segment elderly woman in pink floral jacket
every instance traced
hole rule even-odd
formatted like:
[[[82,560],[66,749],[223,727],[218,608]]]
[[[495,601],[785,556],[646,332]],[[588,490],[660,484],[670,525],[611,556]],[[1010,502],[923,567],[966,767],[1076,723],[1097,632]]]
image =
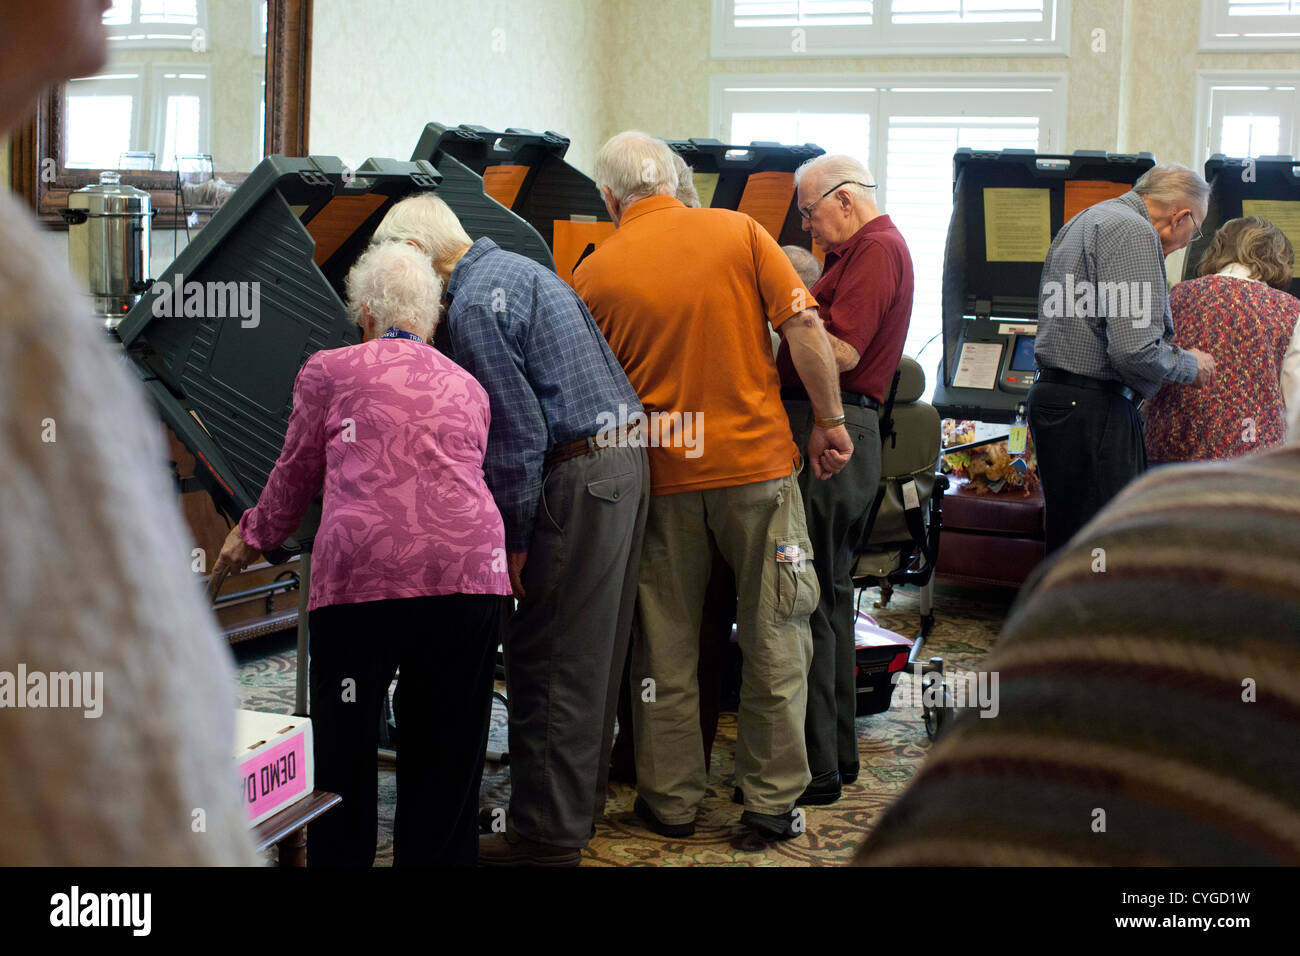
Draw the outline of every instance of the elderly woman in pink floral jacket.
[[[298,375],[285,445],[256,507],[246,512],[227,540],[213,573],[222,574],[285,540],[298,526],[310,502],[323,492],[323,515],[314,543],[309,608],[311,640],[311,712],[315,737],[316,786],[343,795],[342,806],[308,828],[308,864],[314,866],[372,866],[376,850],[377,784],[375,753],[382,701],[398,666],[402,674],[395,707],[402,732],[394,847],[395,864],[474,865],[477,858],[477,803],[489,717],[501,596],[510,594],[502,519],[486,486],[482,468],[489,426],[489,398],[476,380],[429,345],[441,298],[441,281],[418,251],[403,244],[383,244],[366,251],[347,276],[349,307],[364,331],[364,344],[313,354]]]

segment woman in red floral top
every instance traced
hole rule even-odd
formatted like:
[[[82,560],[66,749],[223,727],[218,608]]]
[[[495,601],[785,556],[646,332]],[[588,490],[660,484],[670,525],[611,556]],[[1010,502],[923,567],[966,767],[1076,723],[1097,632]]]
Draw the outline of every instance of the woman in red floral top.
[[[1144,407],[1145,437],[1149,460],[1154,464],[1182,461],[1232,458],[1285,442],[1288,405],[1294,406],[1299,397],[1292,395],[1300,365],[1300,337],[1296,333],[1300,302],[1285,291],[1291,285],[1295,254],[1289,241],[1275,225],[1257,216],[1230,220],[1219,229],[1198,268],[1198,278],[1176,284],[1169,294],[1177,344],[1184,348],[1197,348],[1213,354],[1218,361],[1215,381],[1201,389],[1165,387]]]

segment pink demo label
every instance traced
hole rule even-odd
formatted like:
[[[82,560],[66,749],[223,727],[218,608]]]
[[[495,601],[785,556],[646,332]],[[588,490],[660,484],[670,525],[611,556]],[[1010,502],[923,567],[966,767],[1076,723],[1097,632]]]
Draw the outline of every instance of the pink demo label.
[[[240,767],[243,800],[248,819],[252,820],[283,803],[289,798],[305,790],[305,733],[299,732],[284,742],[242,763]]]

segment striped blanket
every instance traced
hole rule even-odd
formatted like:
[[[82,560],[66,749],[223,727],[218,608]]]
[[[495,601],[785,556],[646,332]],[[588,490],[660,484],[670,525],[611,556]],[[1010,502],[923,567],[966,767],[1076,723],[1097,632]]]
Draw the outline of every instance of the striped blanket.
[[[987,666],[999,674],[1000,706],[991,720],[966,710],[934,747],[913,784],[888,811],[854,859],[858,865],[1300,865],[1300,448],[1292,447],[1236,459],[1158,469],[1133,484],[1031,578],[1011,613]]]

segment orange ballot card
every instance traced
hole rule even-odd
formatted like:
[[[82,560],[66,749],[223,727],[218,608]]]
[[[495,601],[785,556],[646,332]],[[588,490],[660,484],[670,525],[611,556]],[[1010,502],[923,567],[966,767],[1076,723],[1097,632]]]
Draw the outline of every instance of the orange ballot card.
[[[761,172],[749,175],[737,210],[751,216],[778,241],[795,193],[794,172]]]
[[[1064,205],[1064,221],[1067,222],[1080,212],[1099,202],[1123,195],[1132,188],[1129,184],[1106,181],[1074,180],[1065,182]]]
[[[615,231],[613,222],[603,221],[586,221],[554,220],[552,245],[557,275],[572,286],[572,273],[589,246],[597,247]]]
[[[511,209],[530,167],[526,165],[510,164],[488,166],[483,172],[484,190],[488,196],[507,208]]]

